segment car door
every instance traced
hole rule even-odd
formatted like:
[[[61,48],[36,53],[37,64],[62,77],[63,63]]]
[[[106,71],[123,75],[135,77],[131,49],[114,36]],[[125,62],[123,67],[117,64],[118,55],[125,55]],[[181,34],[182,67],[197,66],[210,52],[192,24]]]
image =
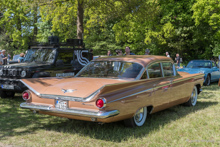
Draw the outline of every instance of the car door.
[[[220,73],[219,69],[216,64],[216,63],[212,61],[212,67],[211,71],[212,69],[211,76],[211,81],[217,81],[220,77]]]
[[[154,112],[159,111],[168,107],[169,107],[170,88],[170,84],[171,82],[169,77],[164,77],[162,66],[163,65],[159,62],[155,63],[150,64],[147,68],[148,76],[149,79],[154,79],[154,82],[152,83],[153,91],[153,98]]]

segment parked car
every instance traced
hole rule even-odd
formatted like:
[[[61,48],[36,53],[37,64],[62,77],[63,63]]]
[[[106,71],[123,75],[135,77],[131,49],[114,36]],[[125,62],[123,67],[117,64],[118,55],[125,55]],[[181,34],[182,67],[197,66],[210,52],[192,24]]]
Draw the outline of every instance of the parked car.
[[[203,80],[204,75],[200,73],[198,74],[190,74],[182,72],[178,73],[175,68],[173,59],[161,56],[154,56],[144,55],[140,56],[136,55],[130,56],[101,57],[92,61],[81,70],[75,77],[67,78],[52,78],[22,79],[21,82],[30,89],[23,92],[22,97],[26,102],[20,104],[21,108],[29,109],[36,113],[51,115],[88,121],[107,123],[124,120],[126,126],[132,127],[137,126],[143,126],[148,114],[154,113],[167,108],[183,103],[188,106],[195,106],[197,101],[197,97],[200,92],[204,79]]]
[[[186,67],[181,69],[178,69],[178,71],[185,72],[192,74],[199,73],[203,73],[204,75],[204,85],[208,86],[212,82],[219,81],[220,75],[219,67],[218,66],[214,61],[208,60],[194,60],[190,61]]]
[[[24,62],[15,64],[4,65],[0,67],[0,94],[1,98],[13,97],[15,93],[21,93],[28,88],[24,84],[20,82],[20,79],[29,78],[48,77],[52,77],[56,76],[60,77],[65,76],[73,76],[89,62],[89,55],[88,50],[84,49],[83,41],[79,39],[68,39],[67,42],[59,43],[59,39],[54,36],[49,38],[49,43],[42,44],[36,43],[32,44],[28,50],[24,60]],[[76,48],[76,46],[82,46],[82,48]]]

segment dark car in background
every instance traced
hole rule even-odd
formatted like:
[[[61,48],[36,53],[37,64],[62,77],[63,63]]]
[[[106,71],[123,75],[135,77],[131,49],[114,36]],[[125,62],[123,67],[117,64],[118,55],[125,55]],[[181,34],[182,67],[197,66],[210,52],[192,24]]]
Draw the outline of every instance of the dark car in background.
[[[64,43],[59,43],[59,38],[52,36],[54,37],[49,37],[49,43],[45,44],[41,44],[37,43],[31,45],[25,57],[24,62],[21,63],[4,65],[0,67],[0,96],[3,98],[9,97],[13,97],[15,93],[20,93],[27,89],[25,85],[20,82],[20,79],[28,78],[49,77],[64,77],[73,76],[80,70],[89,62],[89,58],[90,54],[84,47],[83,40],[79,39],[69,39]],[[81,48],[76,48],[77,45]]]

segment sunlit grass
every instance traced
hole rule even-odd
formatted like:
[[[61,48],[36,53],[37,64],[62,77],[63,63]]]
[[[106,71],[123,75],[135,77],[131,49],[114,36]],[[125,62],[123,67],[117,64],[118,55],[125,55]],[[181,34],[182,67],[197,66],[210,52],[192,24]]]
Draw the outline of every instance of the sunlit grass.
[[[185,107],[181,105],[153,114],[148,117],[147,121],[143,127],[131,128],[125,128],[122,122],[99,125],[95,123],[75,120],[70,121],[69,119],[44,115],[34,114],[27,110],[19,108],[20,103],[23,102],[19,94],[13,99],[0,99],[0,146],[156,146],[220,146],[220,89],[215,82],[212,86],[203,87],[203,91],[199,96],[197,105],[194,107]]]

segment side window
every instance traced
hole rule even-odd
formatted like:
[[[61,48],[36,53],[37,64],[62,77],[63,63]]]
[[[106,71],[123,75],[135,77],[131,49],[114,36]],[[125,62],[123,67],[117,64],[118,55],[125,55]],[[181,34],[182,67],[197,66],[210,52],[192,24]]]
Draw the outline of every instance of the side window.
[[[172,63],[168,62],[163,62],[162,64],[164,75],[165,77],[169,76],[173,76],[174,75],[173,71],[173,67]]]
[[[57,65],[60,64],[58,65],[67,64],[71,64],[71,63],[73,59],[73,52],[59,52],[58,55],[56,63]]]
[[[148,70],[149,78],[153,78],[162,77],[161,69],[160,64],[161,63],[157,63],[150,65],[148,68]]]

